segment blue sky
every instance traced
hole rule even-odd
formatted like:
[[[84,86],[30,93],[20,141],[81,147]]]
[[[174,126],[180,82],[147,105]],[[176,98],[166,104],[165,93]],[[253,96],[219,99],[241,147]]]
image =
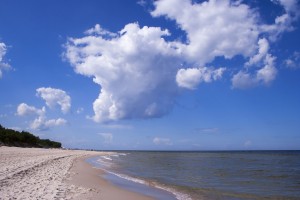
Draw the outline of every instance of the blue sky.
[[[4,127],[29,131],[42,138],[48,138],[62,142],[64,147],[103,149],[190,150],[277,149],[299,149],[300,145],[300,42],[299,1],[294,0],[252,1],[222,1],[218,0],[202,1],[178,0],[144,1],[124,0],[92,1],[37,1],[0,0],[0,106],[0,122]]]

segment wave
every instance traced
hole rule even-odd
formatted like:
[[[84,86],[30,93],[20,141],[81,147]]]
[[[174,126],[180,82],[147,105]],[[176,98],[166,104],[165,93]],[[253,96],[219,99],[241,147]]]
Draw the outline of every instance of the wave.
[[[110,170],[112,165],[114,165],[113,159],[120,156],[126,156],[129,154],[127,153],[115,153],[115,154],[103,156],[98,157],[95,164],[100,168],[106,172],[106,173],[111,174],[125,180],[144,185],[154,188],[162,190],[170,193],[174,195],[176,199],[181,200],[192,200],[192,199],[189,195],[178,191],[170,186],[166,186],[158,182],[149,180],[145,180],[127,175],[119,173],[114,172]]]
[[[111,156],[102,156],[102,158],[107,160],[111,160],[113,159],[109,157]]]
[[[175,189],[170,187],[165,186],[157,182],[153,181],[148,181],[141,179],[132,177],[124,174],[116,173],[106,169],[101,169],[103,170],[107,173],[111,174],[120,178],[133,182],[145,185],[151,187],[166,191],[172,194],[177,198],[175,199],[182,200],[192,200],[189,195],[179,192]]]

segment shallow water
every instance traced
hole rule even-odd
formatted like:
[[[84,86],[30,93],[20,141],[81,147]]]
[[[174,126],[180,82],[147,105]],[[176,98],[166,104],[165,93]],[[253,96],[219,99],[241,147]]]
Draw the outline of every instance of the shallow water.
[[[300,151],[229,151],[223,152],[122,152],[115,155],[93,158],[98,165],[120,179],[126,180],[163,189],[173,193],[177,199],[226,199],[230,200],[241,199],[300,199]],[[154,197],[157,199],[167,199],[163,197]]]

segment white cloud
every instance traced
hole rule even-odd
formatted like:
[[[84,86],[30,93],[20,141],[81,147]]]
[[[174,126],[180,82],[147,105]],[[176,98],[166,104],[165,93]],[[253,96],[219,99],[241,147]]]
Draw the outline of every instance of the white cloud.
[[[105,143],[107,143],[108,144],[112,142],[113,138],[113,134],[111,133],[98,133],[98,136],[99,134],[102,138],[103,136],[104,142]]]
[[[275,79],[277,74],[277,70],[274,63],[276,58],[269,54],[267,54],[264,59],[264,66],[253,73],[247,72],[244,70],[239,71],[238,73],[233,76],[232,80],[232,84],[233,88],[244,89],[254,87],[258,85],[268,85]]]
[[[289,58],[285,60],[285,64],[287,68],[293,69],[296,68],[296,63],[294,62],[295,61]]]
[[[145,7],[147,5],[147,1],[145,0],[138,0],[137,3],[139,5],[143,7]]]
[[[267,54],[264,62],[265,66],[257,71],[257,80],[262,82],[263,83],[267,85],[271,83],[276,77],[277,73],[277,69],[274,66],[274,64],[276,57],[273,56],[269,54]]]
[[[22,116],[35,114],[33,115],[44,115],[44,114],[46,111],[44,106],[42,109],[35,108],[34,106],[30,106],[25,103],[21,103],[17,108],[17,115]]]
[[[268,85],[276,78],[277,70],[275,64],[276,57],[270,53],[271,46],[270,41],[275,41],[281,33],[289,30],[287,25],[291,25],[295,17],[295,1],[282,0],[278,2],[284,7],[285,11],[283,15],[276,18],[274,24],[263,24],[257,9],[252,9],[241,1],[219,0],[210,0],[199,3],[195,3],[190,0],[163,0],[154,2],[154,10],[150,13],[154,17],[163,16],[174,21],[186,34],[187,41],[183,42],[177,39],[170,41],[170,32],[159,27],[140,27],[136,22],[125,25],[123,29],[117,33],[112,33],[104,29],[98,24],[85,32],[85,36],[81,38],[70,38],[65,46],[65,57],[73,67],[76,73],[92,78],[94,82],[100,86],[100,92],[98,97],[93,103],[94,114],[91,118],[98,123],[123,119],[160,117],[168,113],[172,109],[180,87],[188,89],[194,89],[202,82],[208,83],[222,78],[225,68],[217,68],[211,65],[216,58],[221,57],[229,60],[238,55],[245,59],[245,64],[240,67],[231,79],[233,88],[248,88],[261,85]]]
[[[104,36],[113,37],[117,36],[117,34],[110,32],[104,29],[98,24],[96,24],[95,27],[92,28],[85,31],[85,34],[90,35],[99,35]]]
[[[77,109],[76,112],[77,114],[81,114],[84,110],[85,109],[81,107]]]
[[[9,115],[6,114],[0,114],[0,118],[5,118]]]
[[[157,145],[172,145],[172,143],[170,139],[168,138],[162,138],[156,137],[153,139],[153,143]]]
[[[30,106],[25,103],[21,103],[17,108],[17,115],[22,116],[31,115],[35,115],[36,117],[30,124],[30,128],[34,130],[47,130],[52,127],[57,126],[63,125],[67,123],[68,122],[64,119],[60,118],[47,120],[45,107],[44,107],[41,109],[39,109],[33,106]]]
[[[250,58],[245,66],[257,65],[261,68],[250,74],[244,70],[239,71],[232,79],[234,88],[247,88],[259,85],[267,85],[276,78],[277,70],[274,64],[275,57],[268,53],[270,46],[267,38],[258,38],[263,34],[268,35],[269,39],[274,42],[283,32],[293,30],[292,24],[299,16],[297,0],[281,0],[277,2],[282,5],[285,10],[283,15],[276,17],[274,24],[262,24],[259,20],[259,15],[251,8],[240,1],[232,3],[228,0],[221,1],[213,0],[193,4],[190,0],[163,0],[155,2],[155,9],[151,14],[156,17],[161,16],[165,16],[176,21],[180,28],[186,32],[188,40],[187,44],[181,46],[183,54],[187,57],[189,61],[194,61],[202,65],[213,60],[218,56],[223,56],[228,59],[236,55],[242,55],[246,58]],[[185,81],[179,83],[187,88],[194,89],[200,79],[195,78],[201,74],[195,70],[180,70],[186,74],[190,73],[190,78]],[[254,55],[256,49],[258,49],[257,55]]]
[[[39,109],[33,106],[30,106],[25,103],[18,104],[17,111],[16,115],[21,116],[34,115],[35,119],[34,120],[30,122],[30,128],[34,130],[47,130],[52,127],[59,126],[66,124],[67,122],[65,119],[61,118],[54,119],[50,119],[48,120],[46,116],[46,109],[47,108],[43,107]],[[41,88],[37,89],[37,95],[42,97],[46,102],[47,106],[52,107],[56,105],[56,104],[60,105],[63,112],[65,112],[69,110],[70,102],[70,97],[63,91],[58,89],[46,88]]]
[[[244,71],[240,71],[232,77],[232,87],[235,88],[240,89],[244,89],[251,88],[257,85],[257,81],[255,77],[254,77],[248,73]]]
[[[256,42],[259,34],[257,23],[257,16],[247,5],[238,3],[233,4],[228,0],[217,1],[215,0],[206,1],[201,3],[193,3],[189,0],[164,0],[160,1],[154,1],[155,9],[151,13],[153,17],[163,16],[176,21],[180,28],[186,32],[188,40],[187,44],[182,46],[184,55],[191,61],[195,61],[200,65],[204,65],[209,62],[213,61],[216,56],[223,56],[229,59],[236,55],[242,55],[246,57],[251,56],[255,50],[256,46]]]
[[[76,72],[89,77],[93,77],[93,81],[101,86],[99,97],[94,101],[93,106],[95,115],[92,118],[97,122],[101,122],[129,118],[141,118],[158,117],[168,113],[172,106],[174,97],[177,95],[177,86],[175,78],[180,62],[178,50],[162,38],[170,34],[167,30],[163,30],[157,27],[144,27],[140,28],[138,24],[134,23],[126,25],[119,33],[119,37],[108,39],[98,36],[88,36],[78,39],[70,38],[66,48],[66,56],[75,69]]]
[[[252,57],[250,59],[246,64],[248,66],[250,66],[258,63],[264,58],[265,58],[269,50],[269,42],[264,38],[263,38],[258,41],[259,50],[258,48],[258,53]]]
[[[4,56],[6,55],[7,48],[5,44],[5,43],[0,42],[0,79],[1,79],[3,75],[3,71],[6,71],[11,69],[11,67],[8,63],[4,62],[3,61]]]
[[[297,0],[273,0],[274,3],[278,3],[282,5],[285,11],[282,15],[275,18],[275,20],[274,24],[266,25],[262,25],[261,28],[264,31],[269,33],[270,35],[269,39],[272,41],[276,41],[284,32],[294,30],[293,23],[295,21],[299,18],[299,8]]]
[[[297,3],[299,2],[296,0],[276,0],[278,1],[283,5],[285,10],[289,13],[294,13],[298,15],[300,14],[298,13],[299,11],[298,9],[299,7]]]
[[[30,124],[30,128],[34,130],[38,130],[42,131],[47,130],[51,128],[56,126],[60,126],[65,124],[68,122],[64,119],[60,118],[56,119],[54,119],[46,120],[48,119],[44,116],[46,115],[40,115],[39,117],[33,120]]]
[[[197,132],[202,133],[207,133],[214,134],[219,132],[219,129],[217,128],[203,128],[201,129],[196,129]]]
[[[268,85],[274,80],[275,80],[277,74],[277,70],[275,66],[275,63],[276,57],[271,55],[272,54],[268,53],[269,49],[269,45],[268,41],[264,38],[263,38],[258,41],[258,52],[254,56],[250,57],[249,61],[245,63],[245,65],[246,69],[241,70],[232,77],[232,86],[233,88],[244,89],[254,87],[258,85]],[[249,67],[253,66],[254,64],[256,68],[258,67],[258,69],[253,69],[249,69]]]
[[[103,124],[102,127],[110,129],[122,129],[122,130],[126,129],[130,129],[134,128],[130,125],[122,124],[114,124],[111,123],[107,124]]]
[[[55,119],[53,119],[47,120],[45,116],[44,115],[40,115],[38,118],[34,119],[34,121],[30,124],[30,128],[34,130],[39,130],[44,131],[42,130],[47,130],[52,127],[57,126],[63,125],[67,123],[67,121],[66,120],[61,118]]]
[[[286,68],[293,69],[299,69],[300,67],[300,52],[295,51],[291,56],[284,61],[284,64]]]
[[[225,68],[213,69],[205,67],[200,67],[202,68],[195,68],[181,69],[177,72],[176,79],[178,86],[189,89],[196,89],[196,88],[201,82],[205,82],[208,83],[214,81],[212,80],[217,80],[221,78],[223,73],[225,70]]]
[[[244,147],[247,147],[245,148],[252,146],[252,141],[250,140],[248,140],[244,142]]]
[[[1,42],[0,45],[0,62],[2,62],[4,55],[5,57],[6,51],[6,45],[5,44]]]
[[[66,114],[69,110],[71,106],[71,99],[69,95],[64,91],[60,89],[57,89],[49,87],[45,88],[46,87],[41,87],[36,90],[36,95],[40,97],[46,101],[46,105],[51,108],[56,107],[54,106],[58,105],[61,107],[61,111]]]

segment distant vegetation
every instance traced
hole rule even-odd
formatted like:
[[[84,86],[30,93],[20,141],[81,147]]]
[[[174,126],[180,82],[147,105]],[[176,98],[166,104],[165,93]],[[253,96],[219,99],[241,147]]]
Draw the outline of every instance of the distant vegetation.
[[[49,140],[50,139],[41,139],[38,137],[28,132],[23,131],[21,132],[10,129],[3,128],[0,124],[0,146],[3,145],[9,146],[26,147],[31,147],[50,148],[61,148],[61,143]]]

